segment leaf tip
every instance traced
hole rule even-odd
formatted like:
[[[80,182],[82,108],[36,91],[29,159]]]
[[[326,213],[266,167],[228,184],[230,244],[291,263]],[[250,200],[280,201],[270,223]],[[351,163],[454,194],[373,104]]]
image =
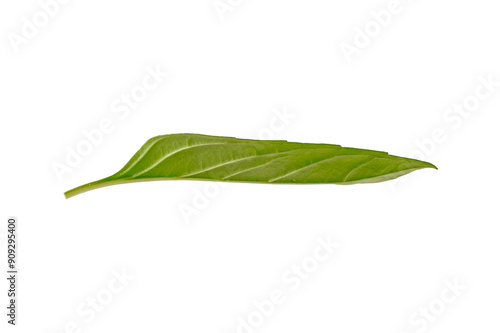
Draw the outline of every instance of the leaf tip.
[[[438,170],[438,167],[433,164],[429,162],[424,162],[426,166],[423,168],[429,168],[433,169]]]

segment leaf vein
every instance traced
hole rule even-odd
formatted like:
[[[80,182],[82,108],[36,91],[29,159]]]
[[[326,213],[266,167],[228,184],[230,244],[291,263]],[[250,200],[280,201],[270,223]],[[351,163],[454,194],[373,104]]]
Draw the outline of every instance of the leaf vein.
[[[122,175],[131,170],[136,164],[140,162],[145,155],[151,150],[153,146],[154,146],[159,142],[166,138],[165,137],[161,137],[153,142],[152,142],[150,146],[137,158],[137,160],[132,163],[126,170],[121,171],[116,175]]]
[[[204,172],[213,170],[227,165],[246,160],[259,157],[269,156],[285,154],[291,152],[289,151],[283,151],[285,152],[271,153],[267,154],[255,155],[243,158],[238,159],[220,164],[212,167],[201,170],[190,174],[180,176],[182,177],[188,177],[199,174]],[[248,169],[246,169],[242,171],[246,171]],[[261,164],[264,165],[266,164]]]
[[[355,172],[355,171],[378,158],[376,157],[372,158],[369,161],[361,163],[361,164],[356,167],[346,174],[346,175],[342,180],[342,182],[345,182],[349,176]]]
[[[220,142],[222,143],[216,143],[204,144],[194,145],[182,148],[174,151],[169,154],[166,155],[161,158],[153,164],[147,168],[131,176],[131,178],[135,178],[149,171],[155,167],[157,166],[168,158],[182,151],[184,151],[193,148],[203,146],[208,146],[226,144],[228,144],[224,142]]]
[[[313,163],[294,170],[281,176],[269,180],[269,182],[273,182],[277,180],[281,179],[295,173],[307,168],[311,167],[317,164],[328,161],[328,160],[332,160],[336,159],[340,157],[346,156],[348,155],[336,155],[338,156],[329,157]]]
[[[262,167],[276,161],[277,160],[273,160],[269,161],[260,165],[252,167],[242,170],[239,171],[230,175],[226,176],[222,178],[224,180],[231,177],[242,173],[248,171]]]

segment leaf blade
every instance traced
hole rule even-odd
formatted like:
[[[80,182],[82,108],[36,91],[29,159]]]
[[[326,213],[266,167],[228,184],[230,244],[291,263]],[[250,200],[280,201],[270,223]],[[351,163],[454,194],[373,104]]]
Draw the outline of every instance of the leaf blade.
[[[172,134],[155,137],[147,141],[122,169],[113,175],[104,179],[80,186],[65,193],[66,198],[97,188],[118,184],[145,181],[182,179],[260,183],[271,184],[352,184],[377,182],[390,180],[423,168],[437,168],[430,163],[417,160],[390,155],[384,152],[344,147],[338,145],[290,142],[281,140],[255,140],[192,134]]]

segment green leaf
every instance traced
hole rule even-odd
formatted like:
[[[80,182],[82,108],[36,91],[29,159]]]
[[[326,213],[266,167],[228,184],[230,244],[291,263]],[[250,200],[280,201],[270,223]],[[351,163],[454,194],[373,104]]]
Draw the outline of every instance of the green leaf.
[[[147,141],[144,145],[120,171],[109,177],[73,189],[65,193],[66,198],[98,188],[117,184],[156,180],[180,180],[185,179],[276,184],[349,184],[382,182],[393,179],[422,168],[437,168],[432,164],[417,160],[393,156],[383,152],[342,147],[338,145],[301,143],[273,140],[254,140],[193,134],[172,134],[155,137]]]

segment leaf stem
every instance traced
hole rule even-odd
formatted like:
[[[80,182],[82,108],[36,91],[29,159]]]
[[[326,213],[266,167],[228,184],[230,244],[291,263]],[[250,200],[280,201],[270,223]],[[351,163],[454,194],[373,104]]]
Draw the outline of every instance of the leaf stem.
[[[114,185],[122,184],[129,181],[121,179],[122,180],[111,180],[103,179],[101,180],[82,185],[72,189],[64,193],[64,194],[67,200],[68,199],[77,195],[80,194],[96,189]]]

